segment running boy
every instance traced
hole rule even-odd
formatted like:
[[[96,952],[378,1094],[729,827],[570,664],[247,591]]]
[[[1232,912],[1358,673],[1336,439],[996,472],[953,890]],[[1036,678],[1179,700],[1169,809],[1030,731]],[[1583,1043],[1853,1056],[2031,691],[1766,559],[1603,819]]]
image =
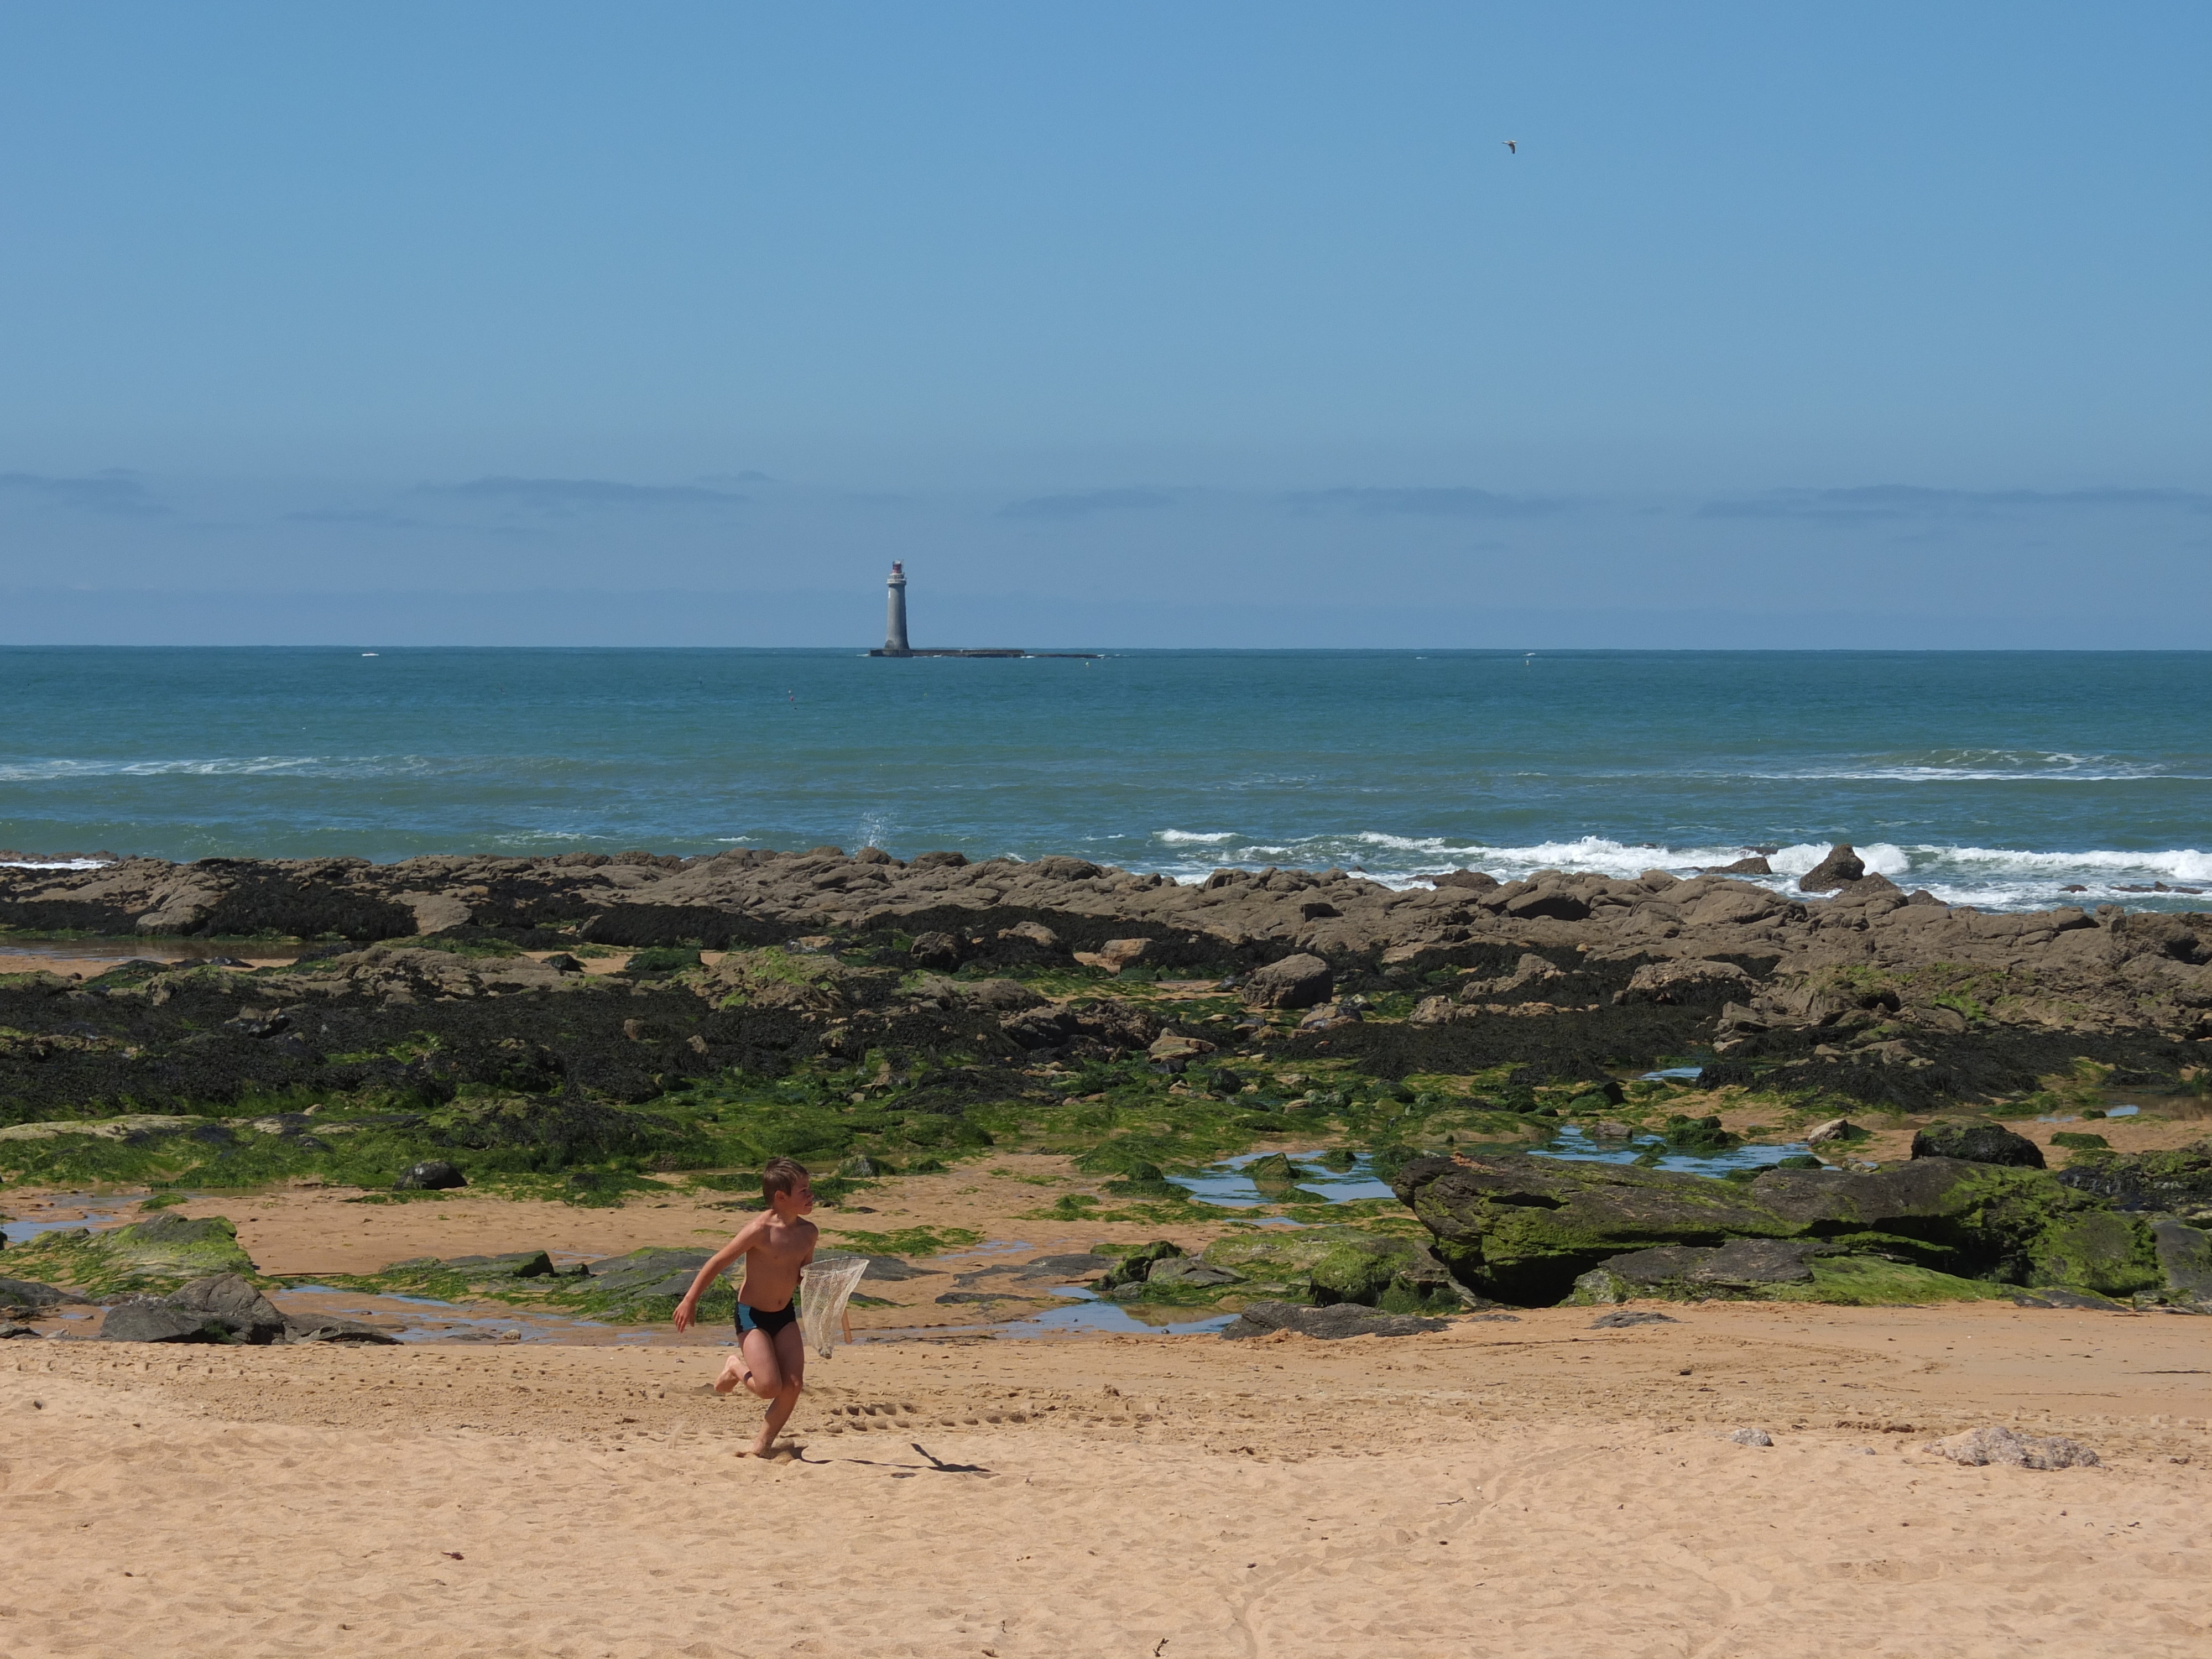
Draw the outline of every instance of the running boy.
[[[794,1409],[804,1384],[805,1346],[793,1302],[804,1268],[812,1259],[819,1231],[805,1217],[815,1206],[808,1171],[791,1158],[776,1157],[763,1165],[763,1188],[768,1208],[746,1224],[732,1241],[705,1263],[673,1313],[675,1327],[682,1333],[694,1323],[697,1302],[718,1277],[742,1256],[746,1263],[735,1313],[740,1350],[727,1359],[713,1386],[717,1394],[727,1394],[741,1384],[755,1395],[771,1402],[751,1455],[766,1457]]]

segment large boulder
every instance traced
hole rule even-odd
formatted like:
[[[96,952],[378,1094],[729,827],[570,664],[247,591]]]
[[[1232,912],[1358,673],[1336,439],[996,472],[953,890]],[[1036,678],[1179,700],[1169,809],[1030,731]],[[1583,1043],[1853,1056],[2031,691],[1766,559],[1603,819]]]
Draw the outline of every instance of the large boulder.
[[[1833,844],[1826,857],[1798,882],[1800,890],[1809,893],[1834,892],[1862,879],[1866,874],[1864,864],[1848,842]]]
[[[112,1266],[134,1280],[188,1281],[221,1274],[252,1273],[255,1265],[237,1242],[235,1225],[225,1217],[191,1218],[167,1210],[146,1221],[131,1224],[96,1236],[94,1241]]]
[[[2163,1290],[2166,1300],[2185,1305],[2212,1308],[2212,1234],[2170,1218],[2162,1218],[2151,1223],[2148,1228],[2164,1280]]]
[[[1419,1158],[1401,1169],[1393,1187],[1437,1238],[1437,1253],[1462,1284],[1480,1294],[1528,1305],[1560,1301],[1581,1276],[1623,1255],[1676,1244],[1717,1250],[1734,1240],[1822,1240],[1847,1255],[1893,1257],[1915,1267],[1958,1277],[2019,1285],[2072,1285],[2121,1294],[2146,1282],[2154,1257],[2142,1224],[2067,1188],[2045,1171],[1926,1158],[1863,1173],[1770,1170],[1747,1185],[1651,1169],[1509,1155],[1487,1159]],[[1824,1255],[1802,1258],[1820,1280]]]
[[[2166,1278],[2154,1233],[2136,1218],[2103,1209],[2086,1209],[2053,1218],[2031,1243],[2026,1282],[2032,1287],[2054,1286],[2083,1290],[2120,1298],[2161,1286]]]
[[[2212,1212],[2212,1139],[2178,1149],[2130,1154],[2094,1151],[2077,1153],[2057,1178],[2069,1188],[2105,1200],[2121,1210],[2171,1212],[2190,1216]]]
[[[1740,966],[1726,962],[1683,957],[1648,963],[1638,968],[1613,1000],[1620,1004],[1705,1005],[1723,1003],[1738,995],[1750,994],[1751,978]]]
[[[240,1343],[263,1345],[283,1340],[287,1334],[287,1319],[247,1279],[235,1273],[213,1275],[193,1281],[164,1298],[136,1298],[111,1307],[103,1322],[100,1339],[112,1341]]]
[[[1525,1304],[1549,1304],[1568,1295],[1578,1276],[1616,1255],[1677,1243],[1717,1246],[1731,1237],[1796,1237],[1812,1231],[1759,1204],[1742,1186],[1654,1169],[1509,1155],[1486,1159],[1416,1158],[1401,1167],[1393,1188],[1437,1237],[1437,1253],[1462,1283],[1485,1296]]]
[[[1294,1009],[1311,1007],[1330,1000],[1334,979],[1328,963],[1316,955],[1304,954],[1287,957],[1255,969],[1247,979],[1243,993],[1244,1003],[1249,1007]]]
[[[2010,1167],[2040,1169],[2046,1167],[2043,1152],[2034,1142],[1997,1123],[1946,1121],[1929,1125],[1916,1133],[1911,1145],[1912,1158],[1936,1158]]]
[[[1735,1239],[1718,1248],[1664,1247],[1616,1257],[1577,1279],[1572,1304],[1599,1306],[1638,1299],[1799,1300],[1858,1305],[1886,1305],[2001,1298],[2008,1293],[2003,1286],[1957,1277],[1887,1257],[1845,1255],[1846,1247],[1822,1240]]]

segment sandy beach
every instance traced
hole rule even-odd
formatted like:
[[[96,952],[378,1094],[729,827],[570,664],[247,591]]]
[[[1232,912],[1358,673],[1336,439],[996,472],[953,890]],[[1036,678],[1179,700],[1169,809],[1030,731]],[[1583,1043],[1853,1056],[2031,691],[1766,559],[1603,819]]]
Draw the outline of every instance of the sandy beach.
[[[1144,1228],[1017,1219],[1049,1160],[1000,1159],[987,1168],[900,1183],[896,1212],[823,1210],[825,1228],[970,1225],[1016,1249],[942,1258],[861,1315],[863,1341],[817,1360],[783,1456],[744,1459],[760,1406],[707,1389],[725,1334],[380,1347],[208,1348],[20,1340],[0,1347],[0,1532],[9,1571],[0,1595],[0,1654],[607,1656],[1380,1656],[2195,1655],[2212,1635],[2209,1325],[2197,1316],[1977,1305],[1899,1309],[1669,1304],[1670,1322],[1602,1329],[1593,1308],[1527,1309],[1407,1337],[1004,1336],[1020,1306],[939,1306],[934,1297],[982,1260],[1016,1261]],[[337,1192],[295,1191],[179,1206],[229,1215],[268,1269],[340,1273],[408,1254],[535,1246],[573,1255],[701,1239],[740,1219],[682,1197],[594,1212],[478,1198],[352,1206]],[[1938,1437],[1989,1423],[2073,1437],[2100,1454],[2095,1468],[1963,1468],[1921,1449]],[[19,1217],[70,1210],[11,1194]],[[1766,1449],[1726,1438],[1744,1426],[1771,1432]]]
[[[1547,1310],[1414,1338],[948,1340],[862,1344],[818,1362],[788,1457],[738,1458],[758,1407],[707,1393],[708,1356],[665,1349],[149,1349],[18,1342],[0,1358],[8,1588],[0,1594],[0,1653],[178,1654],[1166,1656],[2196,1654],[2212,1633],[2204,1327],[2192,1317],[2001,1309],[1869,1310],[1710,1305],[1675,1310],[1676,1324],[1592,1331],[1590,1310]],[[2073,1436],[2100,1452],[2102,1467],[2051,1472],[1956,1466],[1919,1449],[1936,1435],[1990,1421]],[[1722,1437],[1741,1425],[1769,1428],[1771,1449]]]

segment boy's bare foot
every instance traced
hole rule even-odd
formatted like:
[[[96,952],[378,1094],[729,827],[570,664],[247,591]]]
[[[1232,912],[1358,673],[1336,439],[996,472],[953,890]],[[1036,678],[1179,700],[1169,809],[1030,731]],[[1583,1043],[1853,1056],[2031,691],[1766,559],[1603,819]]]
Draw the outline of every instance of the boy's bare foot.
[[[727,1359],[712,1386],[715,1394],[726,1395],[749,1381],[750,1373],[739,1355],[733,1354]]]

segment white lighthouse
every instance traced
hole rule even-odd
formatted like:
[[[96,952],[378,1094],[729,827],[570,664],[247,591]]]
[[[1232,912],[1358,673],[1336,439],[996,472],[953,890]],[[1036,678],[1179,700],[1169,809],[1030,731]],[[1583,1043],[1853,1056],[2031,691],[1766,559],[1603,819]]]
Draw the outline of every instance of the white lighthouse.
[[[903,656],[910,653],[906,611],[905,592],[907,583],[901,562],[894,562],[888,578],[887,629],[884,655]]]

